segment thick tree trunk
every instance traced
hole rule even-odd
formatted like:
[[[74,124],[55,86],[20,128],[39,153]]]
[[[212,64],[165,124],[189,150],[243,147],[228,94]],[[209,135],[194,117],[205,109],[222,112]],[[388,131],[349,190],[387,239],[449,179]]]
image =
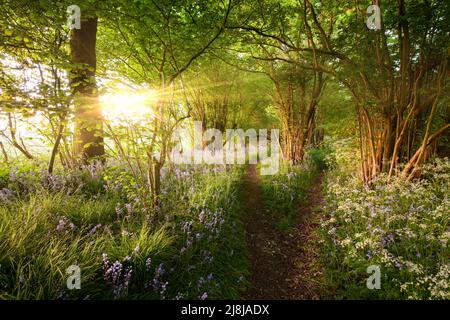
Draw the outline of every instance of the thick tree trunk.
[[[103,122],[100,105],[99,104],[95,79],[96,63],[96,46],[97,18],[89,18],[81,21],[81,29],[73,29],[70,41],[72,67],[70,81],[73,92],[75,108],[74,156],[76,161],[82,161],[85,163],[92,159],[100,158],[104,155],[103,132]]]

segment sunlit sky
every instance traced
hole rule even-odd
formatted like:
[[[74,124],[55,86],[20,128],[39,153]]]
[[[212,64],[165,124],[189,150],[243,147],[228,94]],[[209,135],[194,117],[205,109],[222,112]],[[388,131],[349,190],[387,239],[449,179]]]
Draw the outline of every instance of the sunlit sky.
[[[150,89],[145,90],[120,90],[113,93],[107,93],[100,96],[100,101],[103,114],[107,119],[114,120],[132,120],[147,117],[152,117],[153,113],[152,109],[153,105],[158,101],[154,90]]]
[[[106,93],[100,96],[100,101],[102,112],[105,118],[113,122],[128,121],[136,121],[145,118],[152,118],[154,104],[158,101],[154,90],[150,89],[140,90],[126,89],[121,89],[110,93]],[[30,131],[30,127],[24,124],[18,116],[17,127],[17,135],[21,137],[38,137],[37,132]],[[2,114],[0,106],[0,131],[9,130],[6,114]],[[47,121],[39,112],[34,116],[26,120],[35,125],[42,121]]]
[[[123,120],[130,121],[152,117],[153,113],[153,107],[157,100],[155,90],[148,88],[138,87],[125,83],[116,80],[115,85],[108,85],[105,79],[97,78],[98,85],[105,91],[100,96],[101,109],[105,118],[112,121],[119,121]],[[36,96],[39,84],[41,80],[38,69],[33,66],[26,68],[22,68],[20,64],[12,58],[7,56],[3,56],[0,61],[2,66],[7,66],[6,72],[21,80],[20,88],[32,96]],[[32,132],[18,120],[17,136],[33,136]],[[0,132],[8,128],[7,116],[2,112],[0,104]],[[41,120],[46,120],[38,113],[33,117],[32,122],[37,124]],[[48,71],[44,69],[44,77]],[[2,93],[0,88],[0,94]]]
[[[100,96],[100,101],[102,112],[105,118],[113,122],[128,121],[136,121],[145,118],[147,119],[153,116],[153,109],[154,105],[157,101],[155,90],[148,88],[137,87],[122,83],[111,85],[107,85],[105,79],[97,78],[98,82],[104,91]],[[3,66],[8,66],[8,70],[4,70],[22,81],[20,88],[32,96],[36,96],[41,79],[36,68],[28,68],[22,69],[18,63],[12,58],[4,57],[0,61]],[[27,119],[31,127],[20,120],[20,116],[17,117],[17,136],[24,138],[34,137],[39,138],[38,131],[31,128],[42,121],[47,121],[38,111],[35,116]],[[7,117],[0,106],[0,132],[9,131]],[[0,95],[3,93],[0,88]]]

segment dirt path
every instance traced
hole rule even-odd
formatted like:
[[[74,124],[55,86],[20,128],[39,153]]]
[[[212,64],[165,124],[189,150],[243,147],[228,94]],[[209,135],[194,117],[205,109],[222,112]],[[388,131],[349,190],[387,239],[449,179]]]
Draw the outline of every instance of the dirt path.
[[[251,286],[247,293],[247,299],[318,299],[319,295],[315,292],[313,280],[318,274],[312,268],[314,258],[306,247],[307,242],[313,240],[312,230],[316,227],[308,218],[311,214],[314,207],[322,204],[321,186],[321,178],[318,179],[308,193],[308,201],[300,206],[298,225],[289,234],[281,232],[276,228],[274,220],[264,211],[264,200],[259,185],[259,178],[254,164],[248,167],[245,195],[247,202],[247,209],[249,213],[246,224],[247,238],[247,243],[251,256]]]

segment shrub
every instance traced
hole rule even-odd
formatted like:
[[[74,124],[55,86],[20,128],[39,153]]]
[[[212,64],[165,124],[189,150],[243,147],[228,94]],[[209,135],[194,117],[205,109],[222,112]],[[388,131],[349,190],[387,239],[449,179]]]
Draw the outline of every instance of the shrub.
[[[308,149],[305,158],[305,162],[309,164],[308,166],[315,170],[322,171],[328,169],[334,168],[336,161],[336,156],[335,152],[334,147],[330,141],[326,140],[318,147],[313,147]]]

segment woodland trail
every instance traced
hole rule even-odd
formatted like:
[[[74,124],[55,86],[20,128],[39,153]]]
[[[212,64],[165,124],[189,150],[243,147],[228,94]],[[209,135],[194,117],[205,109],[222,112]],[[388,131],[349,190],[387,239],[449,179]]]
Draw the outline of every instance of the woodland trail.
[[[246,296],[247,299],[274,299],[278,300],[293,299],[320,299],[315,289],[313,279],[321,272],[314,270],[313,263],[315,258],[306,247],[314,237],[313,230],[317,225],[309,219],[315,207],[320,206],[323,201],[321,190],[322,176],[317,179],[307,194],[307,200],[299,206],[299,217],[296,225],[289,233],[278,230],[274,220],[265,210],[263,197],[259,184],[259,178],[255,165],[250,165],[248,169],[246,179],[246,187],[244,196],[247,201],[248,214],[246,223],[247,243],[251,259],[251,273],[250,280],[251,284]]]

